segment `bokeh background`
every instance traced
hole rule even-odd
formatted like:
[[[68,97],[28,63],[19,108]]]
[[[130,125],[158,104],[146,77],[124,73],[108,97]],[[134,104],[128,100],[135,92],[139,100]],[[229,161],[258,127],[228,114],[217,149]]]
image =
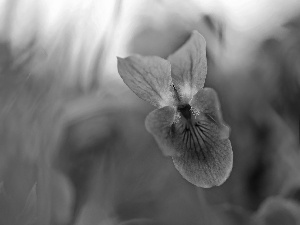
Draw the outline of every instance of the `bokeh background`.
[[[243,0],[155,0],[151,1],[139,0],[72,0],[0,0],[0,225],[209,225],[262,224],[295,225],[300,224],[300,157],[299,153],[300,99],[300,2],[296,0],[263,0],[259,1]],[[208,72],[205,86],[214,88],[218,92],[224,119],[231,128],[230,138],[234,154],[234,165],[230,178],[221,186],[208,189],[196,188],[181,177],[174,167],[170,158],[163,156],[154,139],[144,128],[144,119],[154,108],[136,97],[122,81],[117,72],[117,56],[123,57],[136,53],[144,55],[157,55],[165,58],[185,43],[193,30],[198,30],[207,40]]]

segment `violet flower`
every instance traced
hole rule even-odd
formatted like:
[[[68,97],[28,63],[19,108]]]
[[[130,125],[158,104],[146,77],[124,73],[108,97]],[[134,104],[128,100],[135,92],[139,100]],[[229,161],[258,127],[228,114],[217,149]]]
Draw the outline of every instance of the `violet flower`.
[[[160,148],[165,155],[172,157],[175,167],[186,180],[197,186],[206,188],[221,185],[228,177],[232,169],[233,155],[230,140],[228,139],[229,133],[229,128],[224,124],[221,113],[217,94],[212,88],[204,88],[205,79],[207,74],[206,43],[204,37],[194,30],[189,40],[178,50],[166,60],[156,56],[144,56],[136,55],[128,57],[124,59],[118,57],[118,70],[120,75],[127,86],[140,98],[150,103],[158,108],[150,113],[145,120],[146,128],[154,137]]]

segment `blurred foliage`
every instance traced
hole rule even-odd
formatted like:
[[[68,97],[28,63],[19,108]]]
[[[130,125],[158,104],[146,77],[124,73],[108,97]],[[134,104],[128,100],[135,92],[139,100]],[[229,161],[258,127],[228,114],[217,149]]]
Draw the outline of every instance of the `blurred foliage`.
[[[129,48],[133,52],[159,55],[165,57],[184,43],[191,30],[197,28],[207,39],[209,55],[208,76],[206,85],[217,90],[221,102],[224,118],[231,128],[231,140],[234,153],[234,167],[230,178],[220,187],[209,189],[197,189],[184,180],[175,170],[170,159],[163,157],[154,140],[145,130],[144,121],[147,114],[153,109],[129,91],[123,84],[93,85],[95,76],[101,76],[103,69],[87,70],[90,79],[80,77],[83,68],[80,59],[83,55],[79,54],[77,64],[69,63],[71,40],[67,30],[53,47],[53,54],[42,56],[37,39],[17,50],[5,36],[0,43],[0,202],[0,224],[34,224],[117,225],[154,224],[158,225],[205,224],[299,224],[300,158],[299,154],[300,76],[299,58],[300,54],[300,19],[296,17],[285,25],[285,32],[279,35],[275,32],[269,39],[262,42],[252,60],[243,70],[235,70],[231,75],[227,74],[218,67],[219,60],[216,47],[226,45],[226,27],[215,17],[207,15],[186,29],[177,22],[180,18],[170,20],[161,28],[147,23],[133,39]],[[93,69],[103,64],[95,60]],[[157,37],[163,37],[158,44]],[[99,60],[106,56],[103,52]]]

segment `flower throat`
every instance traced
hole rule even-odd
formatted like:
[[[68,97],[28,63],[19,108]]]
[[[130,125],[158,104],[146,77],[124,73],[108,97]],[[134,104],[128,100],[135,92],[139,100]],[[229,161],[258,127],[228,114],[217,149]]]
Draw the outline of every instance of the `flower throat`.
[[[186,105],[179,105],[177,108],[177,109],[186,120],[190,120],[192,115],[191,108],[192,107],[188,104],[184,104]]]

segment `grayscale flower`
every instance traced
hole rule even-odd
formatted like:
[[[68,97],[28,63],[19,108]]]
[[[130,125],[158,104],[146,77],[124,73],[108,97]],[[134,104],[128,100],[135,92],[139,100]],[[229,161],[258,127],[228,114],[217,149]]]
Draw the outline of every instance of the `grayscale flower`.
[[[150,103],[158,108],[150,113],[145,120],[146,128],[154,137],[160,148],[165,155],[172,157],[175,167],[186,180],[197,186],[206,188],[221,185],[228,177],[232,169],[233,155],[229,135],[229,128],[224,123],[221,113],[220,106],[217,94],[212,88],[204,88],[205,79],[207,72],[206,43],[204,37],[194,30],[189,40],[178,50],[166,60],[156,56],[144,56],[136,55],[125,58],[118,58],[118,71],[124,82],[138,97]]]

